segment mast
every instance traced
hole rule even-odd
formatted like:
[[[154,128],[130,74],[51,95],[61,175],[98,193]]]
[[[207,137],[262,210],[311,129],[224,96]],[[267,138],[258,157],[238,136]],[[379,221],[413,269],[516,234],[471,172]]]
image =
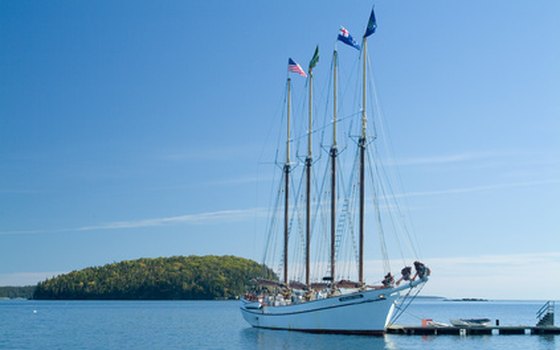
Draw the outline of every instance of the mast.
[[[305,282],[308,287],[310,286],[310,242],[311,220],[311,177],[312,155],[312,111],[313,113],[312,107],[313,99],[312,95],[313,91],[313,74],[311,68],[309,71],[309,104],[308,139],[308,152],[305,160],[306,172],[306,238],[305,245],[306,267],[306,271]]]
[[[365,36],[363,39],[363,70],[362,103],[362,118],[361,135],[358,142],[360,159],[359,188],[359,271],[358,271],[360,283],[364,283],[363,272],[364,248],[364,231],[365,199],[365,163],[366,141],[366,127],[367,123],[366,108],[366,90],[367,82],[366,84],[367,70],[367,40]]]
[[[290,86],[291,80],[289,77],[287,80],[287,128],[286,151],[286,162],[283,169],[284,173],[285,183],[285,190],[284,223],[284,249],[283,247],[284,255],[284,283],[288,286],[288,240],[289,210],[289,184],[290,162],[290,121],[291,99],[291,90]]]
[[[335,254],[336,226],[336,159],[338,151],[337,150],[336,132],[337,112],[337,59],[338,55],[336,49],[333,52],[333,140],[330,151],[331,165],[331,216],[330,220],[331,228],[331,254],[330,258],[331,270],[331,279],[334,284],[335,281]]]

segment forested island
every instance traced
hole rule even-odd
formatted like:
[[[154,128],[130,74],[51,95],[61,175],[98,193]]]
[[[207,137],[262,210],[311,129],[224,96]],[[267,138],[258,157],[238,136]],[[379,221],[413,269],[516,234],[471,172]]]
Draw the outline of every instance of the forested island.
[[[64,300],[198,300],[232,299],[242,295],[253,279],[259,278],[277,279],[272,270],[251,260],[232,256],[177,256],[166,258],[145,258],[114,263],[98,267],[91,267],[50,278],[38,284],[33,293],[33,299]]]
[[[20,298],[24,299],[28,299],[32,298],[36,286],[2,286],[0,289],[0,299],[16,299]]]

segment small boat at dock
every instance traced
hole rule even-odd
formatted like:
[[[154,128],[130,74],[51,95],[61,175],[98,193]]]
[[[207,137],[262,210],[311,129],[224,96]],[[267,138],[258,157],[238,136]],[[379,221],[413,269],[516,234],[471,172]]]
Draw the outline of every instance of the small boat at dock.
[[[477,318],[475,319],[456,319],[450,320],[450,322],[453,326],[458,327],[485,327],[490,325],[491,321],[490,319],[486,318]]]

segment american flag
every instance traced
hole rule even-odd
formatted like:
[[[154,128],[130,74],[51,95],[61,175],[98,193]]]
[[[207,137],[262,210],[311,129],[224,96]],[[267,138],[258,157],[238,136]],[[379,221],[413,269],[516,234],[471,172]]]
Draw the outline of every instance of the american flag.
[[[307,75],[306,73],[299,64],[294,61],[293,59],[289,58],[288,65],[288,71],[291,72],[295,73],[303,77],[307,77]]]

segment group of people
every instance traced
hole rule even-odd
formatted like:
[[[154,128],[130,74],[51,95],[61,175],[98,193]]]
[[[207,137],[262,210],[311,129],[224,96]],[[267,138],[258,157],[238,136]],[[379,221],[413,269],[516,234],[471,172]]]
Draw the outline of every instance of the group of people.
[[[329,291],[325,289],[321,291],[310,289],[306,289],[304,293],[296,293],[290,288],[283,286],[283,288],[272,288],[276,290],[276,292],[269,293],[268,288],[259,287],[258,290],[246,294],[244,299],[254,301],[258,300],[262,302],[264,298],[266,304],[276,304],[279,300],[285,303],[295,303],[312,300],[320,299],[337,294],[337,287]],[[415,272],[413,276],[413,271],[411,266],[406,266],[402,269],[400,278],[395,283],[395,278],[390,272],[385,275],[382,281],[382,286],[367,286],[368,287],[377,289],[384,288],[390,288],[394,286],[399,286],[402,281],[413,281],[417,278],[422,279],[430,275],[431,270],[420,261],[416,261],[413,263]]]
[[[414,262],[415,273],[416,274],[412,275],[412,266],[405,266],[401,271],[401,277],[395,282],[394,276],[390,272],[385,275],[382,281],[383,288],[389,288],[394,285],[399,286],[402,281],[413,281],[417,278],[421,279],[425,277],[430,275],[431,272],[429,268],[419,261]]]

